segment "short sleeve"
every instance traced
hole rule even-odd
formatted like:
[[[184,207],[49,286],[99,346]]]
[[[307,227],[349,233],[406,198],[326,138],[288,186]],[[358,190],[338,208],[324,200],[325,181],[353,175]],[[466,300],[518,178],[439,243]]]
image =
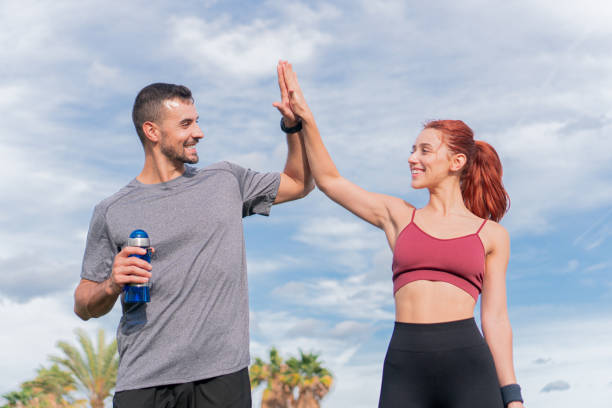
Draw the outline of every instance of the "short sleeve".
[[[101,282],[107,279],[110,274],[114,257],[118,251],[114,246],[109,236],[105,218],[105,211],[99,204],[94,210],[90,224],[86,243],[86,247],[82,265],[81,278],[97,282]]]
[[[238,165],[231,163],[227,163],[235,177],[237,178],[243,202],[243,217],[249,216],[255,214],[268,215],[276,197],[280,183],[280,173],[272,172],[267,173],[263,172],[257,172],[250,169],[246,169]]]

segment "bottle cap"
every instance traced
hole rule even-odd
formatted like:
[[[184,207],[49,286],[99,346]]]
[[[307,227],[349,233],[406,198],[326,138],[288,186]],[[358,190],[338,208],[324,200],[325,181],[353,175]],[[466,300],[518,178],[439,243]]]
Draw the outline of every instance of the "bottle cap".
[[[145,231],[141,229],[137,229],[132,232],[129,237],[126,244],[127,246],[140,247],[150,247],[150,241],[148,235]]]
[[[149,238],[148,235],[145,231],[141,229],[136,229],[138,230],[134,230],[130,235],[129,238]]]

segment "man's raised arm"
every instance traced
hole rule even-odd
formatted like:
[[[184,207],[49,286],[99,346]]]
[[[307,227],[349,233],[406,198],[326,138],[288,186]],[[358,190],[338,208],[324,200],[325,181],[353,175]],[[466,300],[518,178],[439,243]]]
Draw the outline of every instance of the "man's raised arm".
[[[277,70],[279,85],[281,96],[281,102],[276,102],[272,105],[277,108],[283,116],[282,120],[287,134],[288,153],[285,167],[282,173],[279,188],[274,204],[285,202],[305,197],[314,188],[314,184],[306,154],[303,139],[299,132],[300,123],[292,111],[289,104],[289,97],[282,70],[282,60],[277,66]]]

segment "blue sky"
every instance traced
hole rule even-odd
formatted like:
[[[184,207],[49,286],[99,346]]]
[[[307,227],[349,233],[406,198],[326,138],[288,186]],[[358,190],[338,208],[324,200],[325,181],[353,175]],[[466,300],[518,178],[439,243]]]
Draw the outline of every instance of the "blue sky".
[[[201,166],[225,159],[261,171],[281,171],[287,149],[272,102],[279,100],[274,68],[279,58],[292,61],[326,143],[342,174],[365,188],[399,196],[420,207],[426,203],[427,192],[411,190],[407,160],[411,145],[425,120],[437,118],[462,119],[497,149],[504,165],[504,180],[513,204],[502,224],[512,233],[512,253],[508,274],[509,307],[514,331],[516,371],[529,407],[603,407],[612,395],[612,160],[612,58],[609,54],[612,8],[606,1],[563,2],[546,0],[502,2],[444,1],[428,4],[390,0],[321,2],[239,1],[130,2],[74,1],[24,2],[5,0],[0,4],[0,110],[3,114],[0,123],[0,321],[5,328],[0,335],[0,394],[31,378],[61,338],[72,341],[74,328],[115,330],[120,311],[94,321],[80,322],[72,312],[72,293],[78,281],[88,223],[94,205],[130,181],[141,170],[143,154],[129,117],[134,97],[143,86],[158,81],[186,84],[193,90],[205,138],[199,145]],[[274,207],[271,216],[245,219],[250,284],[252,355],[262,356],[275,344],[286,357],[301,350],[316,351],[336,375],[336,384],[324,401],[324,407],[375,407],[383,360],[393,321],[391,255],[382,233],[359,220],[316,191],[302,201]]]

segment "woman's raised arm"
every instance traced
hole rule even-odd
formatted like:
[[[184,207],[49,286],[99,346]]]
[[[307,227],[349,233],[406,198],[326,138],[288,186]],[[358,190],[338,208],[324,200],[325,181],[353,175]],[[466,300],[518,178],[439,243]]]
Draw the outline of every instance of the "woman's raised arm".
[[[341,176],[330,156],[322,140],[312,113],[305,100],[297,79],[297,75],[293,70],[291,64],[281,61],[279,73],[283,75],[288,94],[291,109],[302,122],[302,129],[301,133],[304,139],[308,160],[317,187],[331,199],[364,220],[384,230],[389,238],[394,238],[399,233],[396,218],[401,216],[411,206],[402,199],[387,195],[370,192],[360,187]]]

